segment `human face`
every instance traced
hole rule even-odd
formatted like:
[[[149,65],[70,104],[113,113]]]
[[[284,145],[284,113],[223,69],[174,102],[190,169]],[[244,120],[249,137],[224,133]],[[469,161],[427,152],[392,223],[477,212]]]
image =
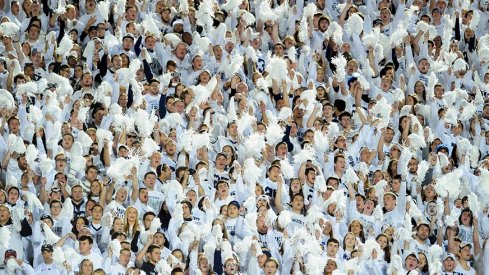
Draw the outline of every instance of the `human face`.
[[[101,187],[100,182],[99,182],[96,180],[91,183],[90,190],[93,195],[100,195],[101,189]]]
[[[344,158],[342,157],[338,157],[336,163],[335,161],[334,167],[336,171],[345,171],[346,166],[346,162]]]
[[[375,207],[374,202],[371,200],[369,199],[365,201],[364,206],[364,213],[369,214],[371,214],[373,211]]]
[[[453,272],[456,266],[455,261],[452,257],[449,257],[443,261],[443,264],[445,272]]]
[[[145,178],[145,181],[144,182],[146,187],[151,189],[154,188],[156,181],[156,175],[152,174],[148,174]]]
[[[126,200],[127,196],[127,190],[124,188],[119,188],[119,189],[116,194],[115,200],[120,203],[124,202]]]
[[[127,209],[127,220],[130,222],[135,222],[137,218],[137,211],[136,209],[131,207],[132,208]]]
[[[307,182],[312,184],[313,183],[315,182],[316,176],[316,171],[312,170],[311,172],[310,170],[306,176],[306,180]]]
[[[418,229],[417,235],[419,239],[423,241],[427,239],[429,235],[430,231],[430,228],[426,227],[428,226],[422,225],[424,226],[420,226]]]
[[[424,59],[420,61],[418,65],[418,68],[421,73],[424,74],[428,73],[428,72],[430,68],[430,63],[425,59]]]
[[[16,189],[11,189],[10,191],[9,189],[8,196],[8,202],[12,204],[15,204],[17,201],[19,197],[19,191]]]
[[[189,205],[186,203],[182,203],[182,207],[183,215],[185,218],[189,218],[191,215],[191,211]]]
[[[209,262],[207,258],[208,257],[202,256],[201,256],[199,260],[199,269],[202,271],[209,271]]]
[[[462,224],[467,226],[468,224],[469,226],[472,217],[470,213],[471,212],[466,211],[462,213],[461,218]]]
[[[270,180],[274,182],[278,181],[280,174],[280,168],[279,168],[275,166],[270,169],[269,176]]]
[[[87,261],[84,261],[81,268],[82,274],[92,274],[93,268],[93,263],[89,260],[85,260]]]
[[[9,220],[10,218],[10,213],[7,207],[3,206],[1,207],[0,208],[0,222],[4,223],[5,222]]]
[[[148,201],[148,191],[147,189],[143,189],[141,190],[140,190],[139,194],[139,198],[142,203],[147,203]]]
[[[427,213],[431,216],[436,216],[437,214],[437,206],[436,202],[430,202],[429,204],[428,202],[427,209]]]
[[[267,261],[265,265],[265,274],[268,275],[275,275],[277,272],[277,267],[275,263],[271,261]]]
[[[165,238],[163,234],[159,233],[154,235],[153,243],[160,246],[160,247],[164,246],[165,242]]]
[[[168,155],[173,156],[175,154],[176,150],[176,146],[175,142],[171,141],[169,141],[165,146],[166,152]]]
[[[217,187],[217,192],[218,190],[219,195],[224,196],[226,196],[228,193],[229,188],[227,183],[222,182],[220,183],[219,183]]]
[[[287,146],[286,144],[282,144],[277,147],[277,151],[276,153],[278,157],[284,158],[287,154],[288,151]]]
[[[384,195],[384,208],[388,211],[392,211],[394,209],[396,201],[392,194],[386,194],[388,195]]]
[[[127,265],[129,262],[131,256],[131,252],[127,250],[124,250],[120,252],[119,263],[123,266],[127,266]]]
[[[52,252],[45,250],[43,251],[42,252],[42,256],[45,262],[47,263],[51,263],[53,259],[53,252]]]
[[[232,204],[230,205],[228,205],[227,212],[228,219],[229,218],[236,218],[239,214],[239,210],[236,205]]]
[[[411,271],[417,268],[418,264],[418,260],[412,255],[411,255],[407,257],[405,263],[406,263],[406,267],[407,271]]]
[[[238,127],[236,123],[233,123],[229,125],[228,130],[229,135],[234,138],[237,137],[238,133]]]
[[[50,206],[51,214],[55,217],[57,217],[60,213],[62,209],[62,207],[61,203],[57,202],[56,203],[52,203],[51,208]]]
[[[175,50],[175,54],[179,59],[183,59],[187,53],[187,49],[185,45],[183,44],[179,44]]]
[[[117,218],[116,220],[115,218],[112,228],[114,232],[117,232],[122,231],[123,227],[123,220],[119,218]]]
[[[237,272],[237,264],[235,260],[233,259],[229,259],[225,264],[225,274],[236,274]]]
[[[386,248],[388,244],[388,240],[387,237],[383,236],[381,236],[377,238],[377,243],[380,245],[381,249],[385,249]]]
[[[355,244],[356,238],[354,234],[350,233],[348,233],[345,237],[345,243],[346,247],[347,247],[351,248],[355,246]]]
[[[351,224],[350,228],[352,233],[357,234],[355,235],[359,235],[361,233],[362,227],[361,229],[361,224],[357,221],[353,221]]]
[[[103,212],[103,211],[102,207],[98,206],[92,208],[92,216],[94,220],[100,220],[102,216]]]
[[[464,260],[469,260],[471,256],[471,250],[470,246],[467,245],[463,247],[460,251],[460,258],[462,258]]]
[[[304,198],[301,196],[295,196],[292,202],[292,204],[293,210],[298,211],[302,210],[304,206]]]
[[[83,191],[81,187],[80,186],[76,186],[78,187],[72,188],[72,199],[76,202],[78,202],[82,200],[83,198]]]
[[[300,180],[293,180],[290,184],[290,188],[293,193],[297,193],[300,192],[301,187],[301,183]]]
[[[419,257],[419,263],[418,265],[420,269],[426,265],[427,264],[427,260],[426,256],[422,253],[420,253],[418,257]]]
[[[149,257],[151,262],[156,263],[158,263],[160,261],[161,257],[161,251],[158,249],[153,249],[151,253],[150,252],[150,257]]]
[[[145,228],[149,228],[149,227],[151,223],[155,217],[156,216],[150,215],[148,215],[144,218],[143,223]]]
[[[328,257],[335,257],[339,247],[337,243],[331,242],[327,245],[327,253]]]
[[[79,248],[80,254],[85,255],[89,253],[90,253],[91,246],[92,246],[88,240],[84,240],[79,242]]]

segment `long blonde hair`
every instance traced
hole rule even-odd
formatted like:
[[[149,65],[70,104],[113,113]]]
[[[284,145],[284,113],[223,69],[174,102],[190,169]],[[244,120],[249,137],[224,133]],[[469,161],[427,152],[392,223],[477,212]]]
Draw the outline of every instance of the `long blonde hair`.
[[[134,209],[136,212],[136,218],[134,223],[132,227],[132,231],[131,239],[134,235],[134,232],[138,230],[139,230],[139,226],[138,209],[133,206],[128,206],[124,214],[123,221],[124,221],[124,225],[123,229],[127,236],[129,237],[129,232],[131,228],[131,226],[128,221],[127,219],[128,213],[130,209]]]

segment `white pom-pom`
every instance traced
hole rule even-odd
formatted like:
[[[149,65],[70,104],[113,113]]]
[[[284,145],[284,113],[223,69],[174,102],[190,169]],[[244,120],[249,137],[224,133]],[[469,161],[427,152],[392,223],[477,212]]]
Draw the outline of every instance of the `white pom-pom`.
[[[22,95],[30,95],[36,92],[37,92],[37,85],[33,82],[27,82],[23,84],[20,84],[17,88],[17,92],[16,94],[18,99],[22,99]]]
[[[13,144],[12,151],[13,151],[19,154],[24,154],[26,151],[26,147],[22,138],[20,137],[16,137],[15,143]],[[12,137],[12,134],[10,134],[9,137],[9,139],[11,135]]]
[[[71,149],[71,157],[70,168],[71,168],[78,172],[83,172],[85,168],[86,163],[86,159],[83,156],[83,150],[80,142],[74,142]]]
[[[58,267],[63,268],[64,268],[64,264],[66,260],[65,256],[61,248],[62,247],[55,246],[53,250],[53,258],[54,262]]]
[[[378,117],[382,120],[383,124],[383,125],[387,125],[389,121],[392,107],[389,103],[388,105],[386,98],[382,98],[371,108],[370,113]]]
[[[472,118],[475,113],[477,110],[477,109],[474,104],[468,103],[464,105],[462,113],[460,116],[460,120],[463,121],[467,121]]]
[[[317,7],[314,3],[310,3],[304,8],[303,13],[303,17],[308,18],[308,19],[312,17],[317,11]]]
[[[0,32],[5,36],[13,36],[19,33],[20,29],[20,27],[16,24],[12,22],[7,21],[0,24]]]
[[[257,183],[259,178],[260,178],[260,174],[256,172],[259,171],[259,167],[255,164],[255,162],[254,158],[249,158],[244,161],[244,165],[243,169],[244,169],[243,179],[246,183],[251,185],[253,186]]]
[[[397,88],[393,91],[394,101],[396,102],[400,102],[404,100],[405,98],[404,92],[401,89]]]
[[[11,258],[7,260],[6,265],[6,274],[17,274],[17,272],[22,270],[22,268],[18,263],[16,258]]]
[[[280,214],[278,218],[278,222],[279,224],[282,228],[286,228],[291,221],[291,216],[289,211],[285,210],[283,210]]]
[[[453,71],[455,72],[462,71],[466,71],[468,67],[467,63],[461,58],[460,58],[456,60],[455,61],[452,66]]]
[[[363,30],[364,20],[360,17],[358,13],[352,13],[346,22],[345,31],[351,34],[353,34],[360,35]]]
[[[267,131],[265,136],[267,144],[271,145],[275,145],[277,143],[281,141],[284,135],[284,129],[278,124],[269,124],[267,127]]]
[[[251,59],[254,63],[258,62],[258,58],[255,50],[252,46],[248,46],[245,51],[245,54],[246,60]]]
[[[262,1],[259,7],[258,17],[260,21],[261,21],[264,23],[268,21],[275,22],[278,20],[278,16],[274,13],[270,6],[270,4],[266,1]]]
[[[122,248],[121,245],[120,241],[117,238],[109,242],[108,247],[117,258],[119,258],[121,249]]]
[[[402,28],[397,28],[391,35],[390,42],[393,47],[397,47],[402,45],[403,41],[404,41],[406,36],[408,36],[408,34],[406,30]]]
[[[41,226],[44,232],[46,242],[49,244],[53,245],[59,241],[60,239],[60,237],[55,234],[47,224],[43,223],[41,223]]]
[[[313,148],[309,146],[305,146],[301,151],[294,156],[294,164],[297,168],[298,167],[307,161],[315,161],[315,152]]]
[[[337,81],[341,82],[344,81],[346,73],[345,68],[346,70],[347,61],[343,54],[339,54],[338,56],[332,58],[332,59],[331,63],[335,65],[336,67],[336,75]]]
[[[431,66],[431,70],[435,73],[439,73],[447,71],[449,68],[449,66],[445,64],[443,60],[439,59],[441,60],[437,60],[433,61],[433,62]]]
[[[446,197],[449,195],[450,198],[456,198],[459,196],[461,183],[460,178],[462,177],[463,173],[461,170],[457,169],[452,172],[442,176],[437,179],[435,187],[436,192],[442,197]]]
[[[378,28],[374,28],[370,33],[363,36],[362,40],[365,46],[368,47],[372,46],[373,47],[378,44],[379,40],[380,33],[380,29]]]
[[[271,60],[267,63],[266,70],[269,73],[270,77],[279,83],[284,79],[285,79],[286,75],[282,69],[287,68],[287,65],[285,60],[279,57],[274,57],[270,59]]]
[[[410,140],[410,147],[415,149],[416,150],[417,150],[426,146],[426,143],[423,136],[422,138],[420,135],[416,134],[413,133],[408,136],[409,142]]]
[[[60,55],[61,56],[67,56],[73,47],[73,41],[70,36],[66,34],[62,39],[56,50],[56,54]]]
[[[479,200],[476,194],[472,192],[468,195],[468,202],[470,210],[472,211],[475,217],[477,217],[480,209]]]
[[[280,163],[281,171],[285,179],[289,179],[294,178],[295,175],[294,168],[290,163],[288,159],[287,158],[283,160],[280,160]]]
[[[165,259],[162,259],[156,264],[155,269],[158,273],[160,275],[170,275],[172,271],[172,267],[169,265]]]
[[[245,151],[245,157],[259,158],[261,155],[262,150],[266,147],[264,136],[258,133],[253,133],[246,139],[244,143]]]
[[[150,138],[146,138],[143,142],[141,148],[144,153],[145,157],[150,157],[154,152],[158,152],[160,149],[159,145],[154,140]]]
[[[4,109],[11,110],[15,108],[15,102],[13,97],[11,93],[8,91],[4,89],[0,89],[0,109]]]
[[[418,168],[416,173],[417,175],[417,179],[419,183],[422,183],[424,180],[427,172],[429,168],[429,164],[425,161],[424,160],[419,163]]]
[[[444,116],[443,119],[445,122],[453,125],[457,125],[457,113],[454,108],[448,108],[448,110],[446,111]]]
[[[255,23],[256,20],[254,15],[251,13],[246,11],[241,17],[243,19],[247,26],[249,26]]]
[[[7,247],[10,241],[11,233],[8,227],[4,226],[2,227],[0,227],[0,245],[3,247]]]
[[[23,191],[23,194],[26,196],[29,208],[29,209],[32,213],[33,207],[34,207],[40,210],[41,211],[43,211],[44,208],[43,205],[39,199],[36,195],[28,191]]]
[[[387,271],[387,274],[404,274],[403,264],[402,263],[402,257],[396,254],[391,258],[391,263]]]
[[[355,171],[350,167],[349,166],[346,170],[345,175],[345,179],[347,183],[352,183],[352,184],[360,182],[359,181],[359,179]]]
[[[422,20],[421,20],[417,23],[416,28],[416,33],[420,33],[418,32],[423,31],[425,34],[428,31],[429,27],[429,25],[425,22]]]

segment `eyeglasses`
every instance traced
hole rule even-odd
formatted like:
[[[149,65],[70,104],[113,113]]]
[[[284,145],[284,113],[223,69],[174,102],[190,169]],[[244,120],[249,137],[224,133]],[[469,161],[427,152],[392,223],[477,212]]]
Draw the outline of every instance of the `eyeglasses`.
[[[131,138],[135,138],[137,137],[133,135],[129,135],[126,137]]]

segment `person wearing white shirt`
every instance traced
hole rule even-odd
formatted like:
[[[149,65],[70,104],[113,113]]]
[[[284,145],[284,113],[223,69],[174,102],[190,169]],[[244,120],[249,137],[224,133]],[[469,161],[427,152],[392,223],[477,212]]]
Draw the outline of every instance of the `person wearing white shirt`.
[[[37,266],[36,270],[35,270],[37,274],[40,274],[46,272],[49,274],[56,275],[67,274],[67,270],[59,267],[59,266],[54,263],[53,254],[53,250],[54,252],[53,246],[49,244],[45,244],[41,246],[42,259],[43,257],[43,262]]]
[[[75,260],[76,262],[72,264],[73,270],[78,273],[80,263],[85,259],[87,259],[91,261],[93,265],[93,269],[96,270],[94,269],[102,268],[104,259],[100,255],[95,253],[91,251],[91,249],[93,245],[93,238],[90,236],[81,236],[79,239],[79,257]]]
[[[106,261],[105,268],[105,270],[111,270],[109,271],[111,272],[106,274],[115,275],[125,275],[127,269],[134,266],[134,263],[130,262],[131,256],[131,252],[130,250],[126,248],[122,248],[120,252],[119,260],[117,264],[110,265],[110,261]],[[109,259],[112,258],[110,255],[113,251],[109,250]]]

